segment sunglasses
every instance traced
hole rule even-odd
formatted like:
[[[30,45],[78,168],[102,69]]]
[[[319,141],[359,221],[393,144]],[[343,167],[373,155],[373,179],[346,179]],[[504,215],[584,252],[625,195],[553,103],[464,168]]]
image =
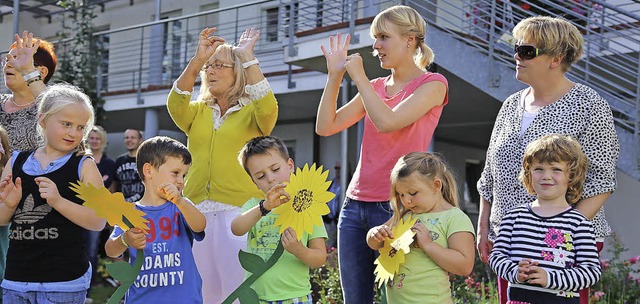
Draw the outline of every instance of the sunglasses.
[[[535,46],[527,45],[519,45],[515,44],[514,49],[515,53],[517,53],[518,57],[524,60],[530,60],[540,55],[544,54],[544,50],[533,47]]]

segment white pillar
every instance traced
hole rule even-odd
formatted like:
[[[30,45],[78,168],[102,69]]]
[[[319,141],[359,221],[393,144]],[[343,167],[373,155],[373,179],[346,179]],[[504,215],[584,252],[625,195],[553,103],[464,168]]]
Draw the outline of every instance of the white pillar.
[[[158,135],[159,132],[159,128],[158,109],[149,108],[145,110],[145,120],[144,139],[147,139]]]

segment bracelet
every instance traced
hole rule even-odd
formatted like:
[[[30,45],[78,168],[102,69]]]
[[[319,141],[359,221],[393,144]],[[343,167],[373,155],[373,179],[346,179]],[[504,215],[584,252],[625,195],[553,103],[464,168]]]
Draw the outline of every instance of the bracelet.
[[[121,236],[121,242],[124,246],[128,248],[129,246],[129,245],[124,238],[124,232]]]
[[[259,62],[257,58],[253,58],[255,59],[242,63],[243,68],[245,69],[253,65],[255,65],[259,64]]]
[[[270,211],[271,210],[267,210],[264,206],[265,199],[264,201],[264,199],[259,202],[259,209],[261,213],[262,216],[266,216]]]
[[[31,78],[27,80],[26,79],[26,83],[28,86],[33,83],[38,81],[42,81],[42,77],[40,75],[36,75],[38,76]]]

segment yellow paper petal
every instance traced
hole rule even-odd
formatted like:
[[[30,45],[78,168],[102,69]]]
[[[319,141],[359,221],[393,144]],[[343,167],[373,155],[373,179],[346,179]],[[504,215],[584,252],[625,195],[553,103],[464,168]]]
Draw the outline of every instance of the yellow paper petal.
[[[146,214],[142,211],[136,209],[134,204],[125,201],[122,193],[118,192],[112,193],[104,187],[96,187],[89,183],[78,182],[77,184],[71,183],[70,189],[77,193],[77,196],[85,202],[83,205],[94,210],[98,216],[106,219],[109,224],[113,226],[117,225],[125,230],[128,228],[139,228],[144,230],[148,230],[147,221],[144,217]],[[122,221],[125,216],[134,227],[130,227]]]
[[[381,286],[394,277],[398,273],[400,266],[404,261],[405,254],[409,253],[414,233],[410,229],[418,218],[413,219],[411,215],[406,220],[402,219],[400,221],[396,226],[392,228],[392,234],[397,237],[393,241],[389,240],[385,241],[382,248],[379,249],[379,256],[374,263],[377,268],[373,271],[376,275],[376,281],[380,287]]]
[[[303,232],[312,233],[314,226],[322,225],[321,216],[329,213],[329,208],[326,204],[336,195],[328,191],[328,186],[331,182],[327,182],[328,171],[322,171],[322,166],[317,167],[315,163],[310,166],[306,164],[302,168],[296,168],[295,175],[291,175],[289,183],[286,185],[285,190],[291,197],[290,201],[273,210],[274,213],[280,215],[274,224],[280,227],[281,232],[290,227],[296,232],[298,239],[302,238]]]

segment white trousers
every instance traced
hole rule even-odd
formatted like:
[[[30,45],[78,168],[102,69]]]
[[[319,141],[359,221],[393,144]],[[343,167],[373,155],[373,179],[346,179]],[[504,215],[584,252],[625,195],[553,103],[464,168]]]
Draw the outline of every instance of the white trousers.
[[[232,210],[204,213],[207,223],[205,231],[205,238],[199,242],[194,242],[193,247],[193,252],[197,266],[203,281],[202,290],[203,300],[203,304],[220,304],[241,284],[244,279],[244,271],[239,262],[238,257],[239,249],[246,250],[246,235],[240,237],[233,235],[230,228],[232,220],[239,214],[240,207]]]

